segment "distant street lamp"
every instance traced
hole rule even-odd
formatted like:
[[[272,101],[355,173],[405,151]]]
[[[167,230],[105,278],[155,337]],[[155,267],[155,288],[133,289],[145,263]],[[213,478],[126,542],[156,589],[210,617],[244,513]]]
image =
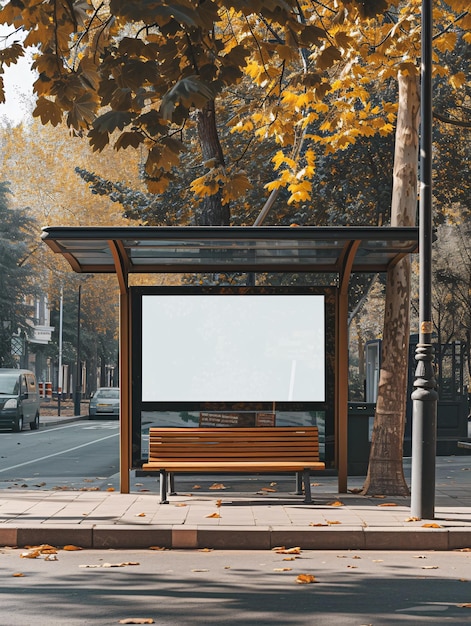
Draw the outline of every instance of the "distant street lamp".
[[[420,272],[419,299],[420,332],[416,353],[417,366],[414,380],[412,425],[411,515],[420,519],[424,518],[433,519],[435,515],[435,475],[436,453],[437,395],[433,364],[434,356],[432,341],[432,219],[432,34],[433,21],[432,16],[432,0],[422,0],[422,48],[421,71],[421,124],[420,147],[420,190],[419,213],[419,250]]]
[[[81,371],[81,362],[80,339],[80,329],[81,307],[81,285],[79,285],[78,294],[77,326],[76,370],[75,383],[74,406],[74,415],[80,415],[80,410],[82,390]]]

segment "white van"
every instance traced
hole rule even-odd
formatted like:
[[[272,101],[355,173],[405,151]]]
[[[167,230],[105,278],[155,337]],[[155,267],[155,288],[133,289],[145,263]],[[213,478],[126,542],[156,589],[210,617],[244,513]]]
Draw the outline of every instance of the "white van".
[[[29,424],[32,431],[39,429],[39,419],[40,401],[38,387],[34,373],[28,370],[0,368],[0,429],[9,428],[16,432],[20,432],[25,424]]]

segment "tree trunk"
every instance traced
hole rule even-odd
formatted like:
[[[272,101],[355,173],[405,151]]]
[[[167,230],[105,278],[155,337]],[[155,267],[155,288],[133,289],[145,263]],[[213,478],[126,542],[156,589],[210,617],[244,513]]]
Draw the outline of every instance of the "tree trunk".
[[[368,472],[362,494],[407,495],[409,491],[403,472],[403,443],[407,384],[410,317],[410,295],[411,267],[409,257],[405,257],[387,272],[387,276],[381,369]],[[419,98],[417,77],[399,73],[399,106],[397,122],[391,217],[391,226],[410,226],[415,224],[417,205],[418,134],[419,112]]]
[[[210,100],[203,109],[197,111],[197,122],[198,134],[204,162],[213,161],[216,166],[225,166],[223,151],[219,139],[216,121],[215,108],[215,104],[214,100]],[[195,223],[199,226],[226,226],[230,225],[230,209],[228,204],[223,205],[221,191],[215,194],[204,197],[200,206],[198,206],[195,212]]]

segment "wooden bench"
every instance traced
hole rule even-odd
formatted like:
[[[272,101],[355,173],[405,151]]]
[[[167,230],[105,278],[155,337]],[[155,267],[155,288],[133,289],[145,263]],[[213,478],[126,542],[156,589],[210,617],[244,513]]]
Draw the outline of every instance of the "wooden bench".
[[[160,497],[162,503],[167,503],[167,482],[168,474],[181,473],[273,473],[296,472],[298,492],[301,488],[301,475],[304,483],[305,502],[312,502],[310,483],[310,470],[325,469],[325,464],[319,460],[318,429],[314,427],[232,428],[222,427],[218,428],[149,428],[149,455],[148,462],[143,464],[142,470],[160,471]]]

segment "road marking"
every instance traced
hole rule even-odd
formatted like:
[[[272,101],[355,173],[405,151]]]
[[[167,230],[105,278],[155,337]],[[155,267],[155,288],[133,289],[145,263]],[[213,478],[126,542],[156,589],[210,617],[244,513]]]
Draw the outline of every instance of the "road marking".
[[[115,430],[119,428],[119,424],[95,424],[95,426],[84,426],[83,430]]]
[[[70,448],[66,450],[48,455],[38,458],[34,459],[15,465],[2,469],[0,469],[0,473],[8,471],[34,463],[68,453],[88,446],[92,445],[119,435],[116,433],[99,439]]]
[[[70,424],[72,425],[55,427],[51,426],[52,427],[44,427],[44,423],[42,423],[42,424],[44,428],[39,429],[41,430],[26,432],[22,432],[21,436],[37,436],[41,434],[48,434],[53,430],[59,430],[71,428],[74,428],[81,425],[77,423]]]

